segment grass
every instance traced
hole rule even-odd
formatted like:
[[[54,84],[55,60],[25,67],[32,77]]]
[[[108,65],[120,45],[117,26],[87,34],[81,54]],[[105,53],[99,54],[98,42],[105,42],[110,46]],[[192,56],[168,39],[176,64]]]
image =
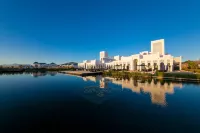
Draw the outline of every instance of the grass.
[[[182,72],[178,73],[169,73],[157,72],[156,75],[157,76],[160,78],[167,77],[180,78],[195,79],[200,79],[200,74],[186,73],[180,73]]]

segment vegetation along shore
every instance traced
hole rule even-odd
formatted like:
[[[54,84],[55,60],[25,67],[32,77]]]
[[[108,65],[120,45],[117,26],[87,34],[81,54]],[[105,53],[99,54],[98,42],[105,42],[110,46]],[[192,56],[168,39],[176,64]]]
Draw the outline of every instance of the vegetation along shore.
[[[169,72],[171,73],[165,72],[155,72],[154,74],[141,72],[132,72],[124,71],[120,71],[108,70],[110,71],[105,71],[103,72],[103,76],[107,76],[117,78],[129,78],[140,79],[138,80],[143,79],[155,78],[162,79],[169,79],[180,80],[178,79],[187,80],[200,80],[200,74],[197,74],[185,72]]]
[[[186,80],[199,80],[200,82],[200,73],[186,72],[155,72],[154,74],[145,72],[133,72],[122,70],[124,71],[112,70],[104,70],[103,72],[103,76],[107,76],[117,78],[132,78],[140,80],[141,79],[148,79],[152,78],[165,79],[170,79],[179,80],[177,79]],[[0,68],[0,73],[9,73],[34,72],[42,72],[55,71],[59,72],[60,71],[74,71],[77,69],[73,68],[29,68],[25,69],[13,68]]]

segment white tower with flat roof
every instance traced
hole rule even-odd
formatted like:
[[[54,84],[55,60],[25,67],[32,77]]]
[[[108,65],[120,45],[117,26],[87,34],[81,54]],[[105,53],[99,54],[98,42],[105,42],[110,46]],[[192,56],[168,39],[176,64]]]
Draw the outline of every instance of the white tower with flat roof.
[[[103,58],[108,58],[108,53],[105,51],[101,51],[100,54],[100,60],[101,62]]]
[[[165,53],[164,40],[165,39],[161,39],[159,40],[151,41],[151,53],[160,53],[162,55],[166,54]]]

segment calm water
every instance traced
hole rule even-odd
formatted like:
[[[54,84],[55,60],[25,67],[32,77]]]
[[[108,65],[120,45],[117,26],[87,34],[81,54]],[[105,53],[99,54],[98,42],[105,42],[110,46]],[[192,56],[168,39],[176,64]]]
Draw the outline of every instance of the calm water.
[[[109,78],[103,78],[99,76],[95,77],[85,77],[85,78],[54,73],[46,74],[37,73],[37,74],[0,75],[0,133],[12,132],[13,133],[19,132],[36,133],[78,131],[82,132],[86,131],[101,132],[151,132],[158,133],[173,132],[184,133],[186,132],[191,133],[195,132],[200,133],[200,85],[196,84],[173,83],[168,81],[162,82],[152,81],[148,81],[120,80]]]

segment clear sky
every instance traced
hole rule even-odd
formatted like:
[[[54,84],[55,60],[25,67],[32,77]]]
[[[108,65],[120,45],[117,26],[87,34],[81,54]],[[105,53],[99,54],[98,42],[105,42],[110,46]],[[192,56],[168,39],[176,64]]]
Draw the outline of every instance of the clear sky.
[[[99,51],[106,50],[110,56],[119,55],[127,55],[136,54],[141,51],[150,51],[150,41],[163,38],[165,41],[165,47],[167,52],[175,56],[179,56],[182,55],[184,60],[200,58],[200,0],[0,0],[0,64],[17,63],[32,63],[35,61],[50,63],[48,62],[63,63],[73,61],[80,62],[85,59],[99,59]]]

